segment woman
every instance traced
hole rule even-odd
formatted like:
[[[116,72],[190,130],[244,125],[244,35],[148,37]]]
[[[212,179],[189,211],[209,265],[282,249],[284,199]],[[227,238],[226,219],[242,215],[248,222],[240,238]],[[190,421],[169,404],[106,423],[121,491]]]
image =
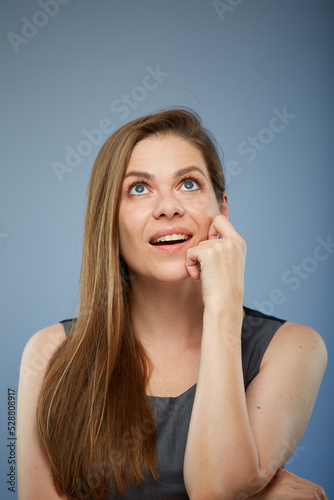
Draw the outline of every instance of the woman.
[[[310,328],[270,317],[243,307],[245,243],[228,220],[228,202],[220,160],[213,142],[195,113],[175,108],[135,120],[116,131],[103,146],[94,165],[88,191],[81,277],[79,314],[75,321],[68,320],[38,332],[28,343],[23,354],[19,392],[18,463],[19,499],[102,498],[163,499],[326,498],[322,489],[281,469],[297,445],[308,423],[326,365],[326,349],[320,336]]]

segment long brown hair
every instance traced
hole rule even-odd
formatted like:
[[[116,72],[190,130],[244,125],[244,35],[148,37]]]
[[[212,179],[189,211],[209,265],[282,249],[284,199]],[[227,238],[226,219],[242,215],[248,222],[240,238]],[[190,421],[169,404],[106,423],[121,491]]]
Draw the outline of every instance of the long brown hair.
[[[121,187],[132,150],[138,142],[148,136],[163,133],[174,134],[197,146],[205,159],[217,200],[221,202],[225,186],[221,163],[213,140],[201,124],[198,115],[187,109],[177,108],[158,112],[135,120],[123,126],[108,139],[101,149],[94,164],[88,189],[81,272],[79,313],[70,334],[51,359],[38,400],[37,425],[39,434],[50,461],[57,490],[75,498],[104,498],[112,491],[121,496],[128,486],[140,484],[149,472],[157,479],[158,461],[156,446],[156,425],[145,390],[149,378],[151,365],[148,356],[136,336],[131,317],[131,287],[124,262],[119,253],[118,216]]]

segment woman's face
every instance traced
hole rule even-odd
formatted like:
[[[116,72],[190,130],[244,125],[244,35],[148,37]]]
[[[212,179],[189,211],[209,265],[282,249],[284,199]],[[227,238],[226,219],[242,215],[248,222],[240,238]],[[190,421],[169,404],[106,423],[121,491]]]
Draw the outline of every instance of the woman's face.
[[[152,136],[140,141],[133,150],[126,171],[122,189],[119,216],[120,251],[128,267],[129,275],[161,281],[181,281],[189,276],[185,266],[185,258],[187,249],[207,239],[208,230],[213,218],[221,213],[228,216],[227,198],[226,193],[222,202],[218,203],[214,193],[209,174],[203,157],[199,149],[187,141],[172,135],[161,135],[157,137]]]

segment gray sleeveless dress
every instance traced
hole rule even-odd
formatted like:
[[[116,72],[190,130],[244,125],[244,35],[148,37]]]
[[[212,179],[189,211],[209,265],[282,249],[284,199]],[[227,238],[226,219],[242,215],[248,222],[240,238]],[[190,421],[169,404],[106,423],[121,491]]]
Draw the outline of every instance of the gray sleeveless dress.
[[[189,499],[185,488],[183,476],[183,464],[189,425],[196,389],[196,384],[178,397],[159,397],[147,396],[153,412],[157,415],[158,429],[157,450],[160,463],[159,478],[155,481],[151,476],[138,488],[131,488],[121,498],[125,500],[184,500]],[[260,365],[263,355],[277,329],[286,321],[281,319],[263,314],[250,308],[244,307],[246,313],[242,325],[242,361],[245,391],[254,377],[258,374]],[[67,334],[70,330],[73,319],[61,321]],[[104,500],[115,500],[120,497],[112,495]]]

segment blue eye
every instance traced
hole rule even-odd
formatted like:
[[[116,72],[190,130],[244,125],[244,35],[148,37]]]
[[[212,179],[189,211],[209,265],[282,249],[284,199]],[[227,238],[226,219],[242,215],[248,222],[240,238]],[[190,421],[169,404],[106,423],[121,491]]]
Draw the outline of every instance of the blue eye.
[[[131,187],[129,193],[133,195],[137,195],[146,194],[148,191],[146,187],[142,184],[140,183],[138,183]],[[146,189],[146,193],[145,191]]]
[[[199,185],[198,187],[197,183],[192,180],[186,180],[183,184],[181,189],[189,191],[191,191],[199,189]]]

